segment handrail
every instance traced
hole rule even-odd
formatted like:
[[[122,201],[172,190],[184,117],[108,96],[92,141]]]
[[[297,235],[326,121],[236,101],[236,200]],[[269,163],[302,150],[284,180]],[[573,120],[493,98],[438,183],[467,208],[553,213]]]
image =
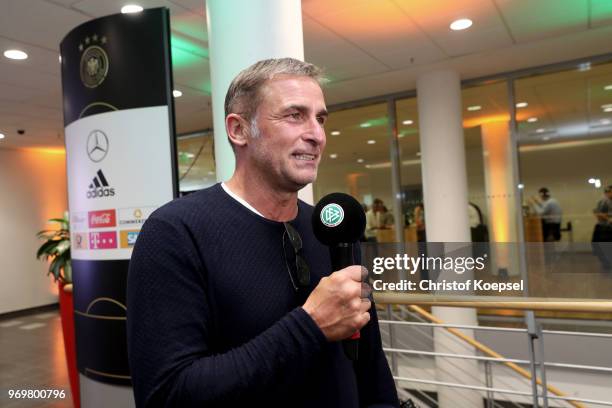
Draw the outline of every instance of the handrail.
[[[427,294],[414,294],[379,292],[374,292],[374,299],[377,304],[427,305],[434,306],[504,309],[523,310],[546,311],[584,312],[603,313],[612,313],[612,301],[596,301],[585,299],[540,298],[530,297],[507,297],[485,296],[442,296]]]
[[[465,359],[481,361],[497,362],[502,363],[507,362],[511,362],[519,364],[530,364],[529,360],[516,359],[500,358],[469,355],[427,351],[419,350],[414,350],[393,348],[383,347],[383,351],[392,353],[421,355],[446,357],[450,358]],[[583,365],[560,363],[545,362],[544,365],[552,367],[578,369],[583,370],[598,371],[612,373],[612,368],[608,367]]]
[[[447,327],[445,330],[471,345],[483,353],[496,358],[505,359],[505,357],[490,348],[458,330],[453,328]],[[444,322],[415,304],[407,306],[412,310],[433,322],[439,324],[444,324]],[[504,362],[502,363],[528,380],[532,379],[531,373],[512,362]],[[552,393],[560,397],[569,398],[567,395],[557,388],[551,385],[547,384],[546,389]],[[585,408],[585,406],[570,399],[568,402],[569,403],[577,408]],[[538,378],[536,378],[536,383],[543,387],[542,381]]]
[[[378,321],[379,323],[404,325],[416,326],[439,327],[449,327],[461,329],[468,329],[488,331],[503,331],[510,332],[527,333],[527,329],[513,328],[500,327],[486,326],[466,325],[452,324],[442,324],[421,322],[405,321],[399,321],[379,319]]]
[[[500,331],[520,333],[527,333],[527,329],[490,326],[467,325],[451,324],[443,324],[408,321],[401,321],[378,319],[379,323],[416,326],[439,327],[449,327],[463,329],[467,329],[487,331]],[[568,331],[542,330],[542,333],[553,335],[563,335],[587,337],[606,338],[612,338],[612,334],[603,333]]]
[[[393,376],[393,379],[399,381],[413,382],[427,384],[438,385],[456,388],[470,389],[480,391],[491,391],[504,394],[510,394],[526,396],[531,396],[531,393],[522,391],[479,386],[430,380],[426,380],[414,378],[403,377],[397,376]],[[558,396],[549,396],[550,399],[563,400],[573,405],[572,401],[576,401],[593,404],[609,406],[612,406],[612,402],[599,400],[588,399],[576,397]],[[584,406],[581,403],[580,406]]]

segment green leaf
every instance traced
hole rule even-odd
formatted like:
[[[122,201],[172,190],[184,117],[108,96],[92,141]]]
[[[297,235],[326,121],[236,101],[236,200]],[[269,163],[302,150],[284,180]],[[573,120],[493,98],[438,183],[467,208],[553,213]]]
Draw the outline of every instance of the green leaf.
[[[59,255],[63,254],[66,250],[70,248],[70,241],[66,240],[63,240],[57,245],[56,250],[56,254]]]
[[[72,260],[68,259],[64,267],[64,275],[65,273],[64,279],[66,283],[72,283],[72,270],[71,261]]]
[[[49,267],[49,271],[53,274],[56,281],[60,278],[60,274],[61,262],[60,258],[56,257],[51,263]]]
[[[64,218],[52,218],[47,221],[50,222],[51,222],[63,224],[67,222],[66,221]]]
[[[40,248],[38,250],[36,254],[36,258],[40,260],[42,256],[50,256],[54,255],[55,251],[55,249],[59,241],[49,240],[42,244]]]

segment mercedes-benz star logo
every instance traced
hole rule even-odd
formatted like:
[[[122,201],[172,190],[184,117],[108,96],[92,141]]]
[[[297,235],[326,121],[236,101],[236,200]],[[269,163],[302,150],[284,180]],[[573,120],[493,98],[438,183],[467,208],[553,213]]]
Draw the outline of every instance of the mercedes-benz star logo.
[[[109,146],[108,138],[105,133],[100,130],[94,130],[88,135],[87,146],[87,153],[89,158],[94,162],[99,162],[103,160],[106,156],[108,152]]]

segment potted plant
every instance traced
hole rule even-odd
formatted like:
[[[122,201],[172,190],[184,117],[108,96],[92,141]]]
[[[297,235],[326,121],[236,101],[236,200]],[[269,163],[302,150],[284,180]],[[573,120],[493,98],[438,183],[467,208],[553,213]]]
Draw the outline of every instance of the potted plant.
[[[53,275],[54,281],[58,283],[61,321],[71,389],[75,408],[80,406],[78,375],[76,360],[76,353],[73,304],[72,286],[72,274],[70,244],[69,217],[67,211],[62,218],[53,218],[48,220],[49,223],[59,223],[60,229],[46,229],[37,233],[37,237],[44,240],[37,252],[36,256],[38,260],[50,261],[47,275]]]

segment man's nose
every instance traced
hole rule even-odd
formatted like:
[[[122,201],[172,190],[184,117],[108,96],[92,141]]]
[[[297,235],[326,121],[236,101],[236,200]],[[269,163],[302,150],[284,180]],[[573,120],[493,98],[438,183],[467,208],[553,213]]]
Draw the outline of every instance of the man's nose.
[[[304,132],[303,137],[312,143],[317,145],[321,145],[325,143],[326,139],[326,135],[323,126],[319,123],[318,118],[315,117],[308,121],[308,129]]]

